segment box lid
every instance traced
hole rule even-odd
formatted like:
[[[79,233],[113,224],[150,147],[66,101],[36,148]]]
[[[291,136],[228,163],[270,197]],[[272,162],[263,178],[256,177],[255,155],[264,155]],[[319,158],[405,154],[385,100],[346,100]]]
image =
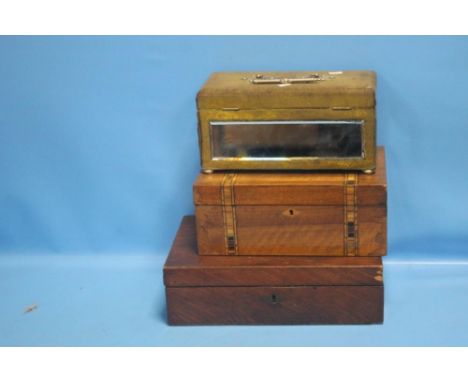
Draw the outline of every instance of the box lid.
[[[184,216],[164,268],[164,282],[166,287],[209,286],[311,286],[330,285],[337,286],[344,285],[379,286],[383,285],[382,262],[380,257],[305,257],[283,256],[201,256],[196,253],[196,239],[195,218],[191,216]]]
[[[211,75],[197,95],[197,104],[199,109],[264,109],[277,108],[281,109],[290,108],[326,108],[331,107],[374,108],[375,102],[376,74],[372,71],[317,72],[309,71],[299,72],[218,72]]]
[[[386,205],[387,195],[385,157],[384,148],[378,146],[376,160],[376,169],[374,174],[341,172],[224,172],[209,174],[200,173],[194,183],[194,205],[223,205],[227,203],[235,205],[345,205],[344,191],[345,186],[351,177],[354,181],[356,189],[356,205]],[[233,189],[232,200],[227,201],[223,199],[222,187],[226,187],[229,176],[229,186]]]

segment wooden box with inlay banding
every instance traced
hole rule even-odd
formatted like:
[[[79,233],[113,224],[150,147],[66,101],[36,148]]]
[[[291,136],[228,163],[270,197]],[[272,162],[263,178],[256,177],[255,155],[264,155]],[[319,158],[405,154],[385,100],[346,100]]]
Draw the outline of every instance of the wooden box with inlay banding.
[[[382,259],[378,257],[304,257],[278,256],[273,252],[266,256],[199,256],[196,251],[195,226],[193,216],[185,216],[182,222],[164,267],[164,281],[166,289],[167,315],[169,324],[177,325],[250,324],[370,324],[383,322],[384,314],[384,289]]]
[[[387,243],[387,197],[385,156],[383,146],[377,149],[376,170],[374,174],[364,174],[360,172],[254,172],[229,172],[199,175],[193,186],[195,207],[198,255],[234,255],[341,256],[385,256]]]

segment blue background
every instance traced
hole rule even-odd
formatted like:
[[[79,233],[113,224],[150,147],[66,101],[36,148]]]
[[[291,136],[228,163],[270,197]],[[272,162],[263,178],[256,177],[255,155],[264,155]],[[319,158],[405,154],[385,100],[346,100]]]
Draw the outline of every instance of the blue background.
[[[425,344],[468,344],[468,202],[468,95],[468,37],[356,37],[0,37],[0,344],[33,345],[127,345],[202,345]],[[191,186],[199,168],[195,99],[196,93],[211,72],[235,70],[341,70],[370,68],[378,73],[378,142],[387,149],[388,180],[389,254],[385,260],[386,294],[386,323],[382,326],[358,327],[169,328],[165,323],[161,267],[182,216],[193,212]],[[24,315],[24,307],[37,302],[38,310]]]

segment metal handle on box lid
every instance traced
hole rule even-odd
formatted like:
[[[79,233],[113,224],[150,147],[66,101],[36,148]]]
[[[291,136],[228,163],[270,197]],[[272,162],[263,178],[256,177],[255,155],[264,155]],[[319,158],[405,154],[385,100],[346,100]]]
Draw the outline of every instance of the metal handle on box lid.
[[[286,78],[266,77],[261,74],[257,74],[255,78],[250,80],[251,84],[288,84],[309,83],[313,83],[319,81],[323,81],[327,79],[317,74],[312,74],[304,77],[294,78]]]

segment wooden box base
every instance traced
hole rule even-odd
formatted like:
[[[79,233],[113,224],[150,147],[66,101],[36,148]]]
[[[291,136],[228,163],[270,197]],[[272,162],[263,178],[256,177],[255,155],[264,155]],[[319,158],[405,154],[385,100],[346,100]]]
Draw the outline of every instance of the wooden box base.
[[[382,263],[380,257],[366,257],[346,258],[337,257],[233,256],[197,256],[196,249],[195,222],[193,217],[185,217],[178,232],[172,248],[164,267],[164,278],[166,289],[168,323],[175,325],[243,324],[367,324],[383,322],[383,291]]]

